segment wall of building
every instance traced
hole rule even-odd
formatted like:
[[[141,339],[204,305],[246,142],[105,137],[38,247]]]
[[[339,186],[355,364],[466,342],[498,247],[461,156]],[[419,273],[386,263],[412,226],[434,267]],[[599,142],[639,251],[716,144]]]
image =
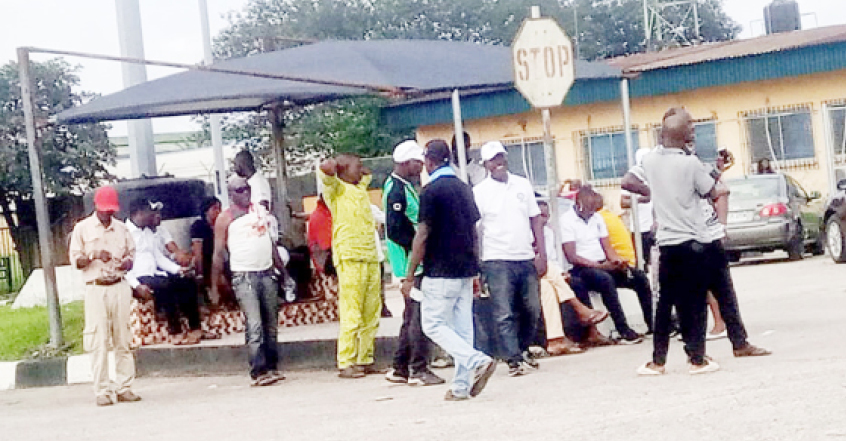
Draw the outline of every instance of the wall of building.
[[[717,144],[728,148],[737,159],[737,165],[726,174],[727,178],[738,177],[751,172],[753,166],[742,113],[807,104],[811,109],[815,158],[807,161],[789,161],[783,165],[783,170],[798,180],[808,192],[819,191],[825,196],[829,190],[827,145],[828,136],[825,132],[822,111],[823,103],[846,98],[845,71],[832,72],[775,80],[703,89],[663,96],[633,98],[632,103],[632,124],[637,127],[640,147],[652,147],[655,143],[652,127],[660,124],[664,112],[670,107],[683,106],[697,119],[712,119],[716,121]],[[569,178],[585,179],[586,168],[582,142],[582,132],[622,127],[622,109],[617,101],[590,105],[560,108],[552,110],[552,131],[556,141],[557,167],[559,181]],[[535,139],[542,136],[541,116],[540,111],[465,122],[465,129],[471,136],[474,147],[490,140],[512,141],[520,138]],[[453,127],[451,123],[417,128],[417,138],[422,144],[433,138],[451,139]],[[605,194],[607,205],[615,209],[619,206],[619,180],[605,180],[593,184]]]

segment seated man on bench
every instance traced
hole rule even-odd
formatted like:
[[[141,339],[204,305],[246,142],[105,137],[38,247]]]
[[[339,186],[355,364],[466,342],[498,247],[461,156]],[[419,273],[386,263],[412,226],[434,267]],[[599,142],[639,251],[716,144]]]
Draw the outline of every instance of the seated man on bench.
[[[143,300],[154,299],[158,310],[162,310],[167,317],[170,342],[175,345],[188,344],[198,344],[203,335],[201,326],[196,286],[193,279],[185,276],[190,268],[181,266],[164,255],[158,247],[159,240],[152,229],[156,212],[162,208],[161,202],[152,202],[145,198],[139,198],[130,204],[130,217],[126,224],[136,245],[136,260],[131,271],[127,274],[127,278],[137,297]],[[190,330],[187,336],[182,334],[181,313],[187,317]]]

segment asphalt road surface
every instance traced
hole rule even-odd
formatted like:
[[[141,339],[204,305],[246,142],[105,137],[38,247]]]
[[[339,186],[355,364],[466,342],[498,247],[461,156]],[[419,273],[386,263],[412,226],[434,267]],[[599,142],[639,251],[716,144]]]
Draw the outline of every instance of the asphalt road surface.
[[[444,386],[420,388],[390,384],[379,377],[343,381],[330,372],[294,372],[281,385],[265,388],[249,388],[247,377],[139,378],[135,391],[144,398],[143,402],[96,408],[89,385],[0,392],[0,440],[229,440],[236,441],[259,440],[549,440],[846,440],[846,265],[835,265],[825,256],[797,262],[767,259],[742,264],[732,269],[751,342],[775,351],[769,358],[734,359],[727,339],[709,343],[708,352],[723,366],[721,372],[694,377],[688,375],[680,342],[672,343],[667,375],[655,378],[637,378],[635,368],[650,358],[651,344],[593,349],[584,354],[541,360],[541,369],[527,377],[509,378],[502,364],[481,396],[466,402],[443,402]]]

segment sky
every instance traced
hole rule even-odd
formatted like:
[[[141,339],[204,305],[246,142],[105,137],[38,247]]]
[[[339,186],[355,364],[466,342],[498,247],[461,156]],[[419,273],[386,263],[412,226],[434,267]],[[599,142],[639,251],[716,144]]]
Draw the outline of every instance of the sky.
[[[0,17],[4,18],[0,31],[0,64],[16,58],[16,47],[29,46],[113,55],[119,55],[115,6],[115,0],[0,0]],[[199,63],[203,57],[198,0],[139,0],[145,53],[147,59],[185,63]],[[78,74],[81,80],[81,90],[104,94],[116,92],[123,88],[119,63],[68,58],[69,63],[82,65],[82,69]],[[742,39],[763,35],[763,9],[771,0],[724,0],[724,8],[728,15],[743,26]],[[814,14],[803,18],[803,27],[808,28],[846,23],[846,10],[843,6],[843,0],[798,0],[802,14]],[[242,10],[249,0],[207,0],[212,37],[228,25],[226,14]],[[153,121],[154,130],[158,133],[189,130],[193,128],[185,117],[157,119]],[[178,72],[173,69],[148,67],[148,80]],[[123,136],[127,130],[124,122],[114,122],[110,135]],[[43,60],[50,57],[43,55],[32,55],[33,60]]]

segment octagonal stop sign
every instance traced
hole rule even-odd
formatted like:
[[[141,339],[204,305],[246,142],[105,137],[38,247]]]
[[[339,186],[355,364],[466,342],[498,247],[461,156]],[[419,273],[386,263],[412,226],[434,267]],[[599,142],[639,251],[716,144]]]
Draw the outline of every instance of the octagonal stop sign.
[[[512,45],[512,60],[515,86],[530,103],[533,107],[542,108],[560,106],[574,80],[575,74],[572,53],[572,44],[569,38],[552,18],[534,18],[525,20],[518,32]]]

